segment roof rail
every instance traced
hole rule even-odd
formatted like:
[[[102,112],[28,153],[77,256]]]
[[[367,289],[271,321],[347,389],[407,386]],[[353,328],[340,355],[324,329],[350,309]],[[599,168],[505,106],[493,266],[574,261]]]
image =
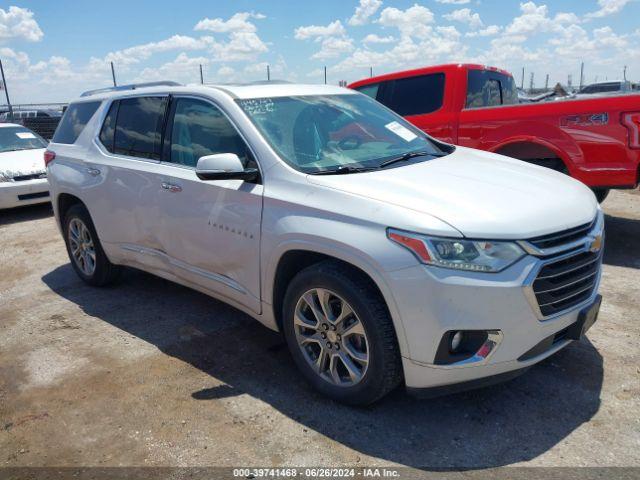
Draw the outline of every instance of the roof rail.
[[[247,86],[270,85],[276,85],[291,84],[292,82],[285,80],[257,80],[259,81],[239,82],[233,82],[211,83],[207,83],[203,86],[215,87],[222,86]]]
[[[159,81],[155,82],[151,82],[132,84],[110,87],[103,88],[86,91],[81,94],[81,97],[84,97],[93,95],[103,93],[118,91],[133,90],[141,88],[161,86],[182,86],[182,84],[172,81]]]

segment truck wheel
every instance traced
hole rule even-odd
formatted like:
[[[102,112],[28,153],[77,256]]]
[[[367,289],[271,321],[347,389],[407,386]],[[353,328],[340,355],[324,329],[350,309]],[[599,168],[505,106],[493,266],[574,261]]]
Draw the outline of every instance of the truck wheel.
[[[374,402],[395,388],[402,379],[401,359],[394,328],[385,303],[367,277],[332,261],[326,261],[306,268],[296,275],[288,287],[283,304],[283,328],[287,343],[297,367],[312,385],[325,395],[339,402],[354,405],[365,405]]]
[[[77,274],[84,282],[93,286],[103,286],[113,282],[120,272],[121,268],[111,263],[107,258],[102,248],[89,213],[84,206],[77,204],[70,207],[64,217],[63,230],[67,250],[72,266]]]
[[[605,199],[606,199],[610,192],[610,189],[596,188],[591,189],[594,193],[598,202],[603,203]]]

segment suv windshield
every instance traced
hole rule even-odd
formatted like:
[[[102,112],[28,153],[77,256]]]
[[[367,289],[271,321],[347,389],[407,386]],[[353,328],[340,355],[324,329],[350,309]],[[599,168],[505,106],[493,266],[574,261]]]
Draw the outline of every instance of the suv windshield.
[[[43,138],[26,128],[22,127],[0,127],[0,153],[5,152],[22,150],[39,149],[46,148],[47,143]]]
[[[409,155],[406,159],[413,158],[424,160],[447,153],[418,129],[365,95],[353,94],[265,98],[236,100],[240,106],[279,155],[295,169],[308,173],[336,172],[343,173],[359,170],[380,168],[384,162],[415,152],[420,152],[420,156]]]

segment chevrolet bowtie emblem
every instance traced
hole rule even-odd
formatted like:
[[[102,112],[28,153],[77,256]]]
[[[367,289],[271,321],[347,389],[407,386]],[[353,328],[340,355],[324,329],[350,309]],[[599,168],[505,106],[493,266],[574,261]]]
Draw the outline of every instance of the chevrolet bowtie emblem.
[[[602,247],[602,241],[603,239],[602,234],[598,234],[591,242],[589,246],[589,250],[594,253],[600,251]]]

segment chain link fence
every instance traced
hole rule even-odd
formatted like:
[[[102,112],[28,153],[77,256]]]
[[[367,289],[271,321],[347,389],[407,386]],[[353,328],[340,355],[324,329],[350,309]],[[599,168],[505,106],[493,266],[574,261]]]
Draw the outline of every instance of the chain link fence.
[[[40,104],[22,104],[12,105],[11,109],[6,105],[0,105],[0,123],[13,123],[20,124],[35,132],[47,140],[51,140],[57,126],[67,105],[66,103],[42,103]]]

